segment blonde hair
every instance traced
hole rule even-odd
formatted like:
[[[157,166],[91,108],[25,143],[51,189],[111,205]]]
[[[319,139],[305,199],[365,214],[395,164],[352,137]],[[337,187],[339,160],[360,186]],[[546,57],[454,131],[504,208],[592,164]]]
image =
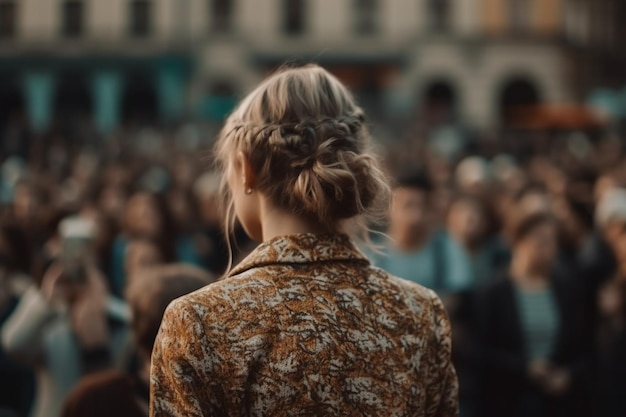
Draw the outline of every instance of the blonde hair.
[[[364,122],[364,115],[345,86],[326,70],[316,65],[308,65],[301,67],[283,69],[269,77],[245,98],[228,118],[216,144],[216,161],[224,173],[238,152],[242,152],[248,159],[257,178],[256,189],[268,197],[278,206],[317,223],[329,230],[337,230],[345,220],[365,219],[361,224],[384,215],[387,211],[390,192],[387,178],[382,170],[378,158],[369,152],[369,134]],[[223,189],[226,196],[226,223],[231,229],[234,222],[232,201],[223,177]]]

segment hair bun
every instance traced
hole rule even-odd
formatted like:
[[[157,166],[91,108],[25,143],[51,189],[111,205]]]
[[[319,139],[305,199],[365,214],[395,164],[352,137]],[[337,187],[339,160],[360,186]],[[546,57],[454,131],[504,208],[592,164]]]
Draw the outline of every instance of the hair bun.
[[[337,226],[338,221],[360,215],[377,217],[386,211],[390,192],[388,182],[377,159],[365,150],[369,140],[363,113],[349,92],[336,78],[320,67],[308,66],[303,68],[289,69],[270,77],[245,99],[227,121],[218,145],[219,158],[223,166],[232,158],[234,149],[244,152],[257,176],[257,188],[280,207],[313,220],[331,229]]]

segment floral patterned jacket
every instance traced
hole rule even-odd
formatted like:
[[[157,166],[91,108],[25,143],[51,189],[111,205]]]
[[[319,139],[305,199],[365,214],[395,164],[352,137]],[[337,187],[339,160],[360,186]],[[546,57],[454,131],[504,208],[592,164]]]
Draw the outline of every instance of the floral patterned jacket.
[[[457,379],[451,360],[451,338],[449,321],[440,300],[433,292],[413,283],[393,277],[370,264],[345,235],[302,234],[276,238],[261,245],[222,280],[175,301],[168,307],[154,349],[152,363],[150,416],[429,416],[448,417],[457,416]]]

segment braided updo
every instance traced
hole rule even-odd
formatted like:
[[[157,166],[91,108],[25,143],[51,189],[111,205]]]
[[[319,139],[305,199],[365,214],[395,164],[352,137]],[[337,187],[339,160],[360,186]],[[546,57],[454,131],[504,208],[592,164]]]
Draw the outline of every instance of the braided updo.
[[[366,217],[378,216],[386,211],[389,193],[388,183],[377,159],[367,151],[369,137],[362,112],[345,86],[320,66],[308,65],[303,67],[287,69],[272,75],[244,99],[227,120],[216,145],[217,161],[224,170],[239,151],[246,155],[257,178],[256,188],[280,207],[317,222],[329,229],[336,229],[341,221],[359,216]]]

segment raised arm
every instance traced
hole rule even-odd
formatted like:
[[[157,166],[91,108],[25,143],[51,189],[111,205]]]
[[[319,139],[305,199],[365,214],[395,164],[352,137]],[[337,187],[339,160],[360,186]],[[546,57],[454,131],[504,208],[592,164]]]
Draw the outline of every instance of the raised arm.
[[[33,286],[24,293],[16,309],[4,324],[1,335],[2,345],[8,354],[20,361],[30,365],[37,365],[44,357],[44,342],[45,328],[51,319],[57,314],[36,286]]]

